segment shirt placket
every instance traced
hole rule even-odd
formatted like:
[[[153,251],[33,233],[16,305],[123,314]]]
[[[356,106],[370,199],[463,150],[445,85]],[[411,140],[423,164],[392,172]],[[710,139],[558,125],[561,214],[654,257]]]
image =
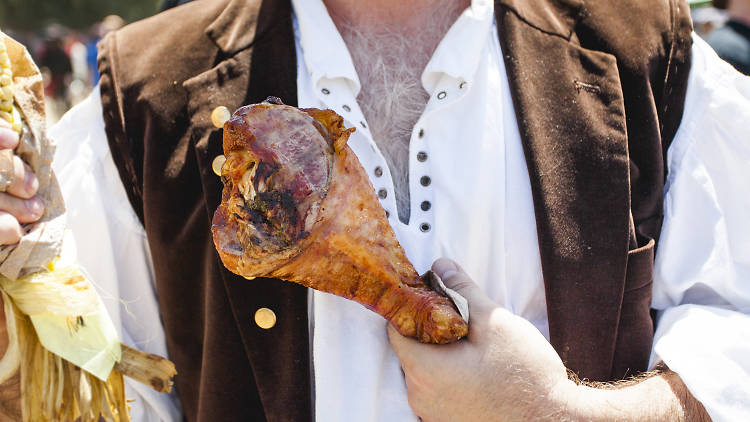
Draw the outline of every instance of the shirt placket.
[[[333,110],[344,118],[346,127],[353,127],[357,129],[349,140],[348,144],[355,153],[366,172],[379,200],[385,211],[391,225],[398,224],[392,175],[384,157],[375,143],[366,120],[349,85],[339,78],[330,80],[322,78],[317,85],[321,88],[316,92],[322,106]]]
[[[468,82],[462,78],[454,78],[444,74],[436,88],[431,95],[424,112],[413,129],[409,147],[409,183],[411,207],[411,214],[409,224],[412,230],[419,233],[423,236],[432,236],[436,223],[434,216],[434,207],[439,205],[439,196],[433,183],[432,172],[441,170],[432,167],[430,157],[433,148],[440,147],[442,143],[450,142],[445,133],[439,133],[438,129],[430,123],[448,118],[450,107],[468,92]]]

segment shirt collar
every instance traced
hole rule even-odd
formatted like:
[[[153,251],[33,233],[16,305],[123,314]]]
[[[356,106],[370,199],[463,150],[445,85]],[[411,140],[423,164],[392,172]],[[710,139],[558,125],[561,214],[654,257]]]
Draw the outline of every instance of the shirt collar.
[[[304,60],[316,90],[320,90],[321,81],[342,78],[349,84],[353,91],[355,97],[359,92],[361,85],[346,45],[332,20],[322,0],[293,0],[293,6],[299,30],[299,43]]]
[[[494,3],[489,0],[472,0],[471,6],[465,10],[451,27],[439,44],[424,71],[421,78],[423,86],[428,93],[432,94],[441,78],[445,75],[471,83],[480,60],[480,56],[492,27],[494,12]]]
[[[319,91],[326,80],[343,79],[349,84],[355,97],[358,95],[361,85],[346,45],[331,18],[322,0],[293,0],[293,6],[299,31],[299,43],[304,60],[315,88]],[[472,0],[470,7],[463,12],[442,39],[422,75],[422,85],[431,94],[441,77],[446,74],[454,78],[470,82],[476,70],[484,44],[492,26],[494,7],[492,0]]]

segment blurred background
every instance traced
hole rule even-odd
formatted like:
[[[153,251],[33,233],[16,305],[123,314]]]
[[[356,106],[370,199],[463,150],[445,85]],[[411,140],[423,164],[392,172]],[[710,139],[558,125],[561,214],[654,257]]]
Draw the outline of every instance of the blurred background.
[[[71,107],[86,97],[99,80],[96,68],[96,43],[103,35],[124,25],[186,2],[178,0],[0,0],[0,29],[27,47],[43,74],[47,107],[48,123],[54,123]]]
[[[176,6],[190,0],[1,0],[0,5],[0,29],[27,46],[43,74],[45,79],[49,123],[55,123],[64,112],[87,96],[98,80],[96,68],[96,43],[103,35],[124,25]],[[689,0],[696,31],[705,38],[728,22],[728,15],[725,9],[728,2],[743,2],[747,0]]]

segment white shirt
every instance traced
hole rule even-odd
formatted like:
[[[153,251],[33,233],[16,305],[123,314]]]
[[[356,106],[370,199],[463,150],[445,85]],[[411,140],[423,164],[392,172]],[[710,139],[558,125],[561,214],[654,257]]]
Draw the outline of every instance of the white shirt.
[[[347,49],[320,0],[294,1],[298,63],[298,105],[333,109],[358,129],[349,141],[377,191],[384,189],[387,195],[381,201],[399,241],[418,272],[423,272],[441,255],[457,260],[495,302],[530,321],[548,338],[546,306],[529,180],[490,4],[475,0],[445,35],[421,77],[430,99],[411,136],[409,156],[410,222],[404,225],[397,218],[393,185],[387,164],[372,139],[356,100],[360,84]],[[714,420],[737,420],[750,413],[750,227],[746,221],[750,203],[750,148],[743,122],[750,122],[750,81],[724,63],[696,36],[684,120],[668,153],[669,174],[665,196],[665,219],[656,262],[653,307],[663,310],[654,342],[653,363],[660,359],[680,374],[694,396],[701,400]],[[78,240],[79,260],[104,290],[115,324],[120,324],[124,340],[152,352],[165,354],[164,337],[156,307],[153,276],[144,232],[129,204],[107,146],[98,89],[91,97],[68,113],[50,133],[59,144],[55,165],[69,209],[70,227]],[[310,304],[316,417],[320,422],[357,420],[380,421],[416,421],[408,405],[399,363],[388,345],[384,319],[355,303],[315,291]],[[135,420],[176,420],[179,410],[174,400],[129,383]],[[426,160],[416,159],[420,151],[426,154]]]

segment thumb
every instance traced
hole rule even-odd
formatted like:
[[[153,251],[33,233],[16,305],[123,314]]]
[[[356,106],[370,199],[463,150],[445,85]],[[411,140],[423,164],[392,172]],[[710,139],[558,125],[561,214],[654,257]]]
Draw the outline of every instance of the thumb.
[[[440,258],[432,264],[432,271],[439,276],[447,287],[455,291],[465,298],[469,303],[471,308],[469,312],[473,312],[477,307],[493,304],[481,289],[463,270],[460,266],[453,261],[447,258]]]

